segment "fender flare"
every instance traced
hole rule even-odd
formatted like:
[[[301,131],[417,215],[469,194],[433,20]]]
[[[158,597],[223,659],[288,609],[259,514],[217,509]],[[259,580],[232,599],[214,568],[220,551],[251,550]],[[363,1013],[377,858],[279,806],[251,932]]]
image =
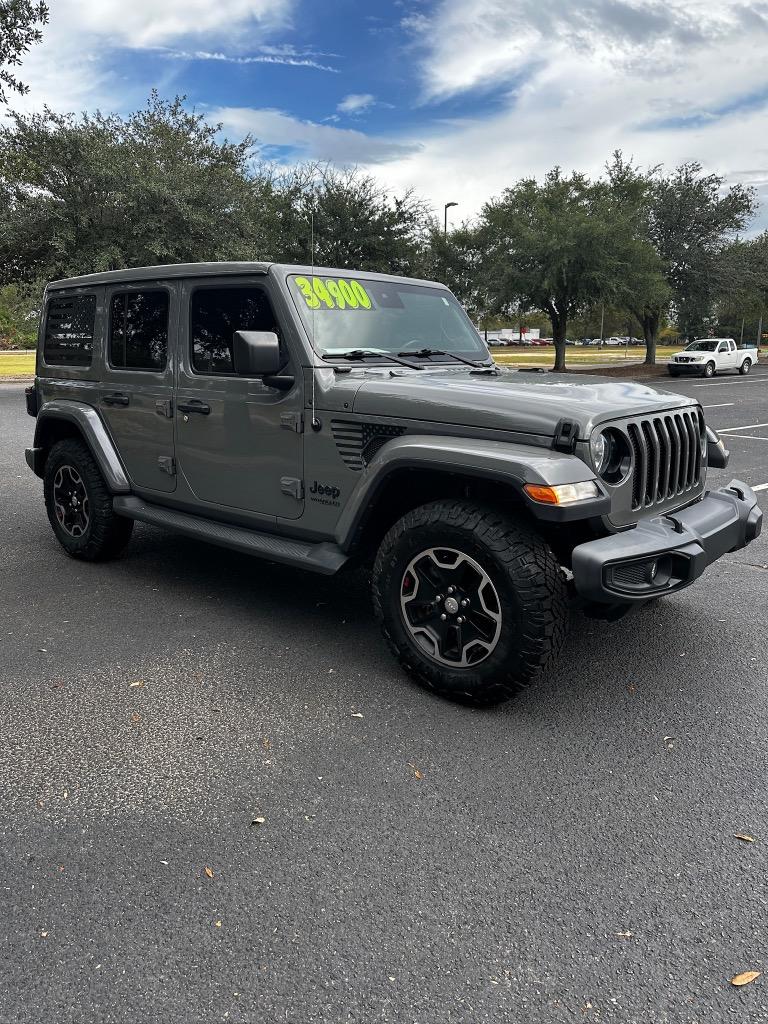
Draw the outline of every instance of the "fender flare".
[[[43,404],[38,413],[35,431],[34,448],[27,450],[27,461],[38,476],[42,476],[42,465],[45,449],[41,442],[45,432],[44,428],[46,424],[57,420],[75,424],[96,461],[103,476],[107,487],[112,494],[126,494],[131,492],[130,482],[113,443],[97,411],[90,405],[76,401],[56,399]]]
[[[521,495],[531,513],[538,519],[553,521],[585,519],[607,515],[610,511],[610,497],[590,467],[576,456],[537,446],[491,440],[458,438],[442,435],[405,435],[389,442],[381,449],[363,472],[363,477],[345,506],[337,524],[335,535],[336,542],[346,551],[352,547],[360,526],[379,492],[393,473],[401,469],[434,470],[504,483],[513,486]],[[530,499],[523,489],[525,484],[559,485],[586,481],[596,482],[599,492],[599,497],[570,506],[543,505]]]

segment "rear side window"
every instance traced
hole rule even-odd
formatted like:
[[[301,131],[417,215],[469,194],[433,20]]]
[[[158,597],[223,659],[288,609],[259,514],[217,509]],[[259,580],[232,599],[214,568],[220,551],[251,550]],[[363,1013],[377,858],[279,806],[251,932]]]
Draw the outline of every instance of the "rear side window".
[[[232,347],[234,335],[238,330],[259,331],[278,331],[277,324],[267,295],[262,289],[251,287],[198,288],[192,293],[190,313],[190,331],[192,364],[195,371],[208,374],[232,374],[234,370]]]
[[[110,305],[109,361],[112,367],[126,369],[163,370],[167,364],[169,296],[165,290],[147,290],[113,294]]]
[[[46,364],[54,365],[87,367],[91,365],[92,358],[96,300],[96,296],[91,294],[79,294],[62,297],[56,297],[49,300],[46,317],[43,354]]]

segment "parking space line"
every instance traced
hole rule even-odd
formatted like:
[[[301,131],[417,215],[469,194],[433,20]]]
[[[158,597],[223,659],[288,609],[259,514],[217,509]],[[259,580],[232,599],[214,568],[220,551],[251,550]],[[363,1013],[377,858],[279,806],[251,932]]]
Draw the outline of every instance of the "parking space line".
[[[768,374],[761,374],[761,375],[749,378],[745,377],[735,377],[730,380],[724,380],[704,383],[702,384],[694,384],[693,387],[705,387],[720,386],[741,385],[755,383],[763,384],[768,383]]]
[[[768,490],[768,483],[764,483],[759,485],[755,485],[752,489],[752,490],[757,492],[758,491]]]
[[[732,406],[737,403],[732,402],[727,403],[723,403],[707,405],[703,405],[702,408],[707,409],[726,407]]]
[[[739,426],[735,426],[731,428],[718,428],[718,433],[730,433],[754,429],[762,427],[768,426],[768,422],[762,422],[749,425]]]

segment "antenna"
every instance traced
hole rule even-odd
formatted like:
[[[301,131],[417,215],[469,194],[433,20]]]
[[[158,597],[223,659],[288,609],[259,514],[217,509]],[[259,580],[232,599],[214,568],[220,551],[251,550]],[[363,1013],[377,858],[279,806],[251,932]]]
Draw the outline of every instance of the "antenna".
[[[315,355],[315,306],[311,306],[312,346],[312,364],[311,371],[312,375],[311,394],[311,426],[314,431],[319,431],[321,425],[316,416],[316,378]],[[310,279],[314,291],[314,266],[315,252],[314,229],[314,206],[312,205],[310,209],[310,250],[311,272]]]

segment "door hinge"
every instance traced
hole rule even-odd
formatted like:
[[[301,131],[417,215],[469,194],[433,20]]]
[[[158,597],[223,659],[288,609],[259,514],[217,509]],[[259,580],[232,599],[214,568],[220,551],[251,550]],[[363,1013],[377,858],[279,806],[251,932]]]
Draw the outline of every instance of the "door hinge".
[[[304,496],[304,487],[302,479],[287,477],[281,477],[281,489],[283,493],[292,497],[297,500],[303,500]]]
[[[157,414],[164,416],[168,418],[172,417],[172,403],[170,399],[166,399],[162,400],[156,400],[155,405],[155,409]]]
[[[299,433],[303,433],[303,414],[300,412],[287,412],[281,414],[280,419],[282,428]]]
[[[176,473],[175,458],[171,456],[158,456],[158,466],[161,471],[166,473],[173,477]]]

